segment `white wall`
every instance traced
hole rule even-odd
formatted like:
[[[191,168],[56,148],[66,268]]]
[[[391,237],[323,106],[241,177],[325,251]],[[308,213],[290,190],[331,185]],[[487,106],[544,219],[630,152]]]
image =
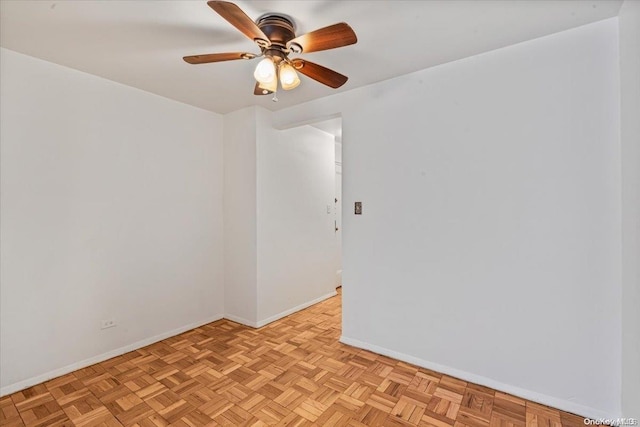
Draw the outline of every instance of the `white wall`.
[[[279,128],[341,113],[343,120],[344,197],[343,272],[344,286],[343,341],[361,346],[584,415],[620,415],[621,319],[619,84],[617,19],[614,18],[321,99],[275,113],[274,124]],[[353,216],[353,201],[363,201],[363,216]]]
[[[225,285],[225,317],[248,326],[259,327],[334,294],[334,251],[333,214],[327,212],[327,205],[333,203],[334,179],[333,136],[309,127],[281,132],[274,130],[271,121],[271,112],[261,107],[250,107],[224,115],[224,141]]]
[[[253,325],[257,322],[257,239],[256,205],[257,205],[256,180],[256,110],[254,106],[224,115],[224,223],[225,305],[225,317],[244,324]]]
[[[2,395],[141,345],[221,317],[223,312],[222,219],[222,121],[219,115],[60,66],[3,49],[1,53],[1,244],[0,371]],[[101,331],[101,320],[114,318],[118,325]]]
[[[269,131],[271,125],[268,111],[262,109],[264,134],[258,138],[257,151],[258,203],[257,207],[258,235],[258,315],[260,325],[267,323],[315,301],[335,295],[335,239],[334,225],[335,157],[333,136],[310,126],[305,126],[283,131]]]
[[[625,0],[619,12],[620,37],[621,105],[622,184],[622,309],[622,331],[623,335],[622,346],[623,351],[622,368],[623,387],[622,394],[623,416],[637,418],[640,413],[640,237],[640,2]]]

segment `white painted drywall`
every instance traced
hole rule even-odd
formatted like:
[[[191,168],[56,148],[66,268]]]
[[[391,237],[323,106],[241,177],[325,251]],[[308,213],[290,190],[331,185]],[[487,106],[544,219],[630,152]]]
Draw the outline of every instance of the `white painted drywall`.
[[[622,412],[625,417],[640,417],[640,411],[640,2],[626,0],[621,7],[619,15],[621,90],[621,138],[622,160],[622,336]]]
[[[335,294],[335,242],[334,221],[335,157],[333,136],[310,126],[305,126],[283,131],[274,131],[271,126],[270,112],[260,109],[259,127],[264,130],[257,140],[257,165],[258,281],[258,318],[261,324],[290,312],[292,308],[303,306],[313,301]]]
[[[270,112],[260,107],[250,107],[224,115],[224,166],[225,318],[253,327],[259,327],[335,294],[334,279],[334,253],[333,214],[327,212],[327,205],[332,206],[334,186],[334,143],[331,135],[310,127],[281,132],[273,129]]]
[[[388,353],[584,415],[619,416],[621,381],[621,185],[620,180],[618,26],[614,18],[436,67],[286,109],[273,115],[277,129],[340,113],[343,119],[344,198],[343,217],[344,313],[343,340]],[[363,216],[353,216],[353,201],[363,201]]]
[[[222,176],[222,116],[74,70],[3,49],[1,54],[1,205],[0,370],[2,395],[78,368],[85,361],[114,356],[121,351],[221,317],[223,313]],[[117,327],[100,330],[103,319],[116,319]]]
[[[224,221],[225,309],[225,317],[250,326],[255,326],[257,319],[257,239],[256,206],[257,202],[256,183],[256,107],[250,107],[224,115]]]

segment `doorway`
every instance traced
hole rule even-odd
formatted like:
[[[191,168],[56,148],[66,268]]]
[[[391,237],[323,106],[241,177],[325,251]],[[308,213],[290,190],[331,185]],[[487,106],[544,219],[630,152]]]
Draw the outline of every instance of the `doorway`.
[[[333,136],[335,143],[335,193],[333,210],[335,246],[335,287],[338,288],[343,285],[342,276],[342,179],[342,117],[337,117],[331,119],[319,121],[311,124],[310,125]]]

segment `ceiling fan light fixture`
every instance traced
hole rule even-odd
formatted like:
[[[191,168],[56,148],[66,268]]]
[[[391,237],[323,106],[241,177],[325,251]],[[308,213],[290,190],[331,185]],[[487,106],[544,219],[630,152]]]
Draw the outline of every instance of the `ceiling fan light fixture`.
[[[293,66],[288,63],[284,62],[280,66],[279,73],[280,81],[281,85],[284,90],[290,90],[296,88],[300,83],[300,79],[298,75]]]
[[[274,76],[271,81],[267,82],[258,82],[258,87],[262,90],[263,94],[267,94],[276,92],[277,90],[277,83],[278,81],[275,75]]]
[[[330,69],[300,58],[289,59],[290,54],[310,53],[343,47],[357,43],[357,36],[351,27],[344,22],[331,25],[297,36],[295,22],[290,16],[279,13],[265,13],[255,21],[229,0],[210,0],[206,3],[224,19],[260,47],[260,53],[237,52],[218,53],[186,56],[182,59],[189,64],[203,64],[235,60],[261,58],[253,73],[256,82],[253,95],[275,94],[273,100],[277,101],[276,93],[279,83],[284,90],[294,89],[301,83],[299,73],[331,88],[336,89],[347,83],[348,77]]]
[[[267,84],[273,81],[277,83],[276,73],[276,69],[275,65],[273,61],[270,57],[266,57],[259,62],[254,72],[254,77],[256,81],[262,84]]]

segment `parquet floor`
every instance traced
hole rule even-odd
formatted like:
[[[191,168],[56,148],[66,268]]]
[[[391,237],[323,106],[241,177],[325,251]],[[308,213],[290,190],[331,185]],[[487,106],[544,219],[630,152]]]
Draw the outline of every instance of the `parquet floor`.
[[[341,323],[341,295],[256,330],[225,320],[218,321],[126,354],[35,386],[1,399],[0,426],[100,426],[181,427],[192,426],[340,426],[529,427],[576,427],[584,425],[582,418],[477,385],[339,343]]]

